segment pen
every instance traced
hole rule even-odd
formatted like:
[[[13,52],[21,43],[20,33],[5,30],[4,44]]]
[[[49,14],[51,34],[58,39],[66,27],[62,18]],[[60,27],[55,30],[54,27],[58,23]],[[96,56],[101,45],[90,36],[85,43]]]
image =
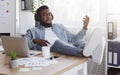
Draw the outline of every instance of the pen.
[[[53,56],[49,58],[50,60],[55,59],[60,57],[58,56]]]

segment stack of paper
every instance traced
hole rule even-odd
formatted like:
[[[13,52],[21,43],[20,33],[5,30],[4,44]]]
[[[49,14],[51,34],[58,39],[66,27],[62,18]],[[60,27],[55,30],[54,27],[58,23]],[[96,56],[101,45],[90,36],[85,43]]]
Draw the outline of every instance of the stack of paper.
[[[58,61],[54,59],[53,60],[49,60],[42,57],[31,57],[29,58],[23,58],[17,59],[19,65],[25,65],[25,67],[29,67],[40,66],[47,66],[51,64],[55,64],[59,62]]]

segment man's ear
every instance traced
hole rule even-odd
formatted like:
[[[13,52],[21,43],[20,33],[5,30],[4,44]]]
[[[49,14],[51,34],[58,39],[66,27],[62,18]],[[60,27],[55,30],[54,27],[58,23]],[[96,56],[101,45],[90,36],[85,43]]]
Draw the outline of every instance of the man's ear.
[[[37,13],[35,13],[34,17],[35,21],[40,21],[39,17]]]

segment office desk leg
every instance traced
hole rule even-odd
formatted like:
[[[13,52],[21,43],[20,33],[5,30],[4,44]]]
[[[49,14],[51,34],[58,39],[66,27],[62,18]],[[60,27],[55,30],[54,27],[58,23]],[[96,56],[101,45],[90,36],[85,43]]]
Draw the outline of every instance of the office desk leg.
[[[87,62],[86,62],[82,64],[82,68],[79,70],[77,75],[87,75]]]
[[[67,71],[62,74],[63,75],[87,75],[87,62],[85,62],[81,64]]]

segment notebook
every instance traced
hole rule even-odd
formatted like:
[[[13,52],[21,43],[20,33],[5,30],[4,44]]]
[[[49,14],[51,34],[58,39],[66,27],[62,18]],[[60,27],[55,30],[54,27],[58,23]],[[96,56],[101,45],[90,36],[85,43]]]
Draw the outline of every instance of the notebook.
[[[15,51],[17,54],[17,56],[24,56],[22,57],[27,56],[28,57],[32,55],[37,55],[41,53],[40,51],[35,51],[29,50],[26,38],[24,37],[17,37],[5,36],[1,36],[2,43],[4,50],[5,54],[9,55],[8,54],[12,51]]]

